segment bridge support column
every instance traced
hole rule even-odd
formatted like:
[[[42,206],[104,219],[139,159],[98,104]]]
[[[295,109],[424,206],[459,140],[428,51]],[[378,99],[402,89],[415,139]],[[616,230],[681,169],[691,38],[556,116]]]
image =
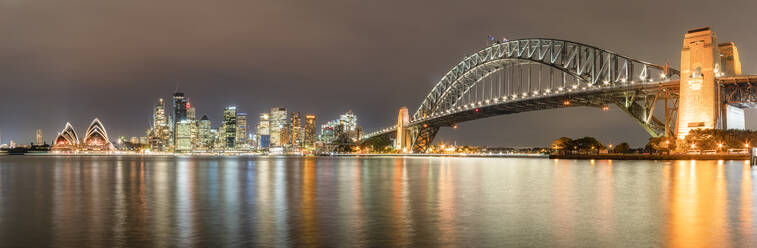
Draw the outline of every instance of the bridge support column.
[[[432,142],[440,127],[436,126],[432,126],[425,124],[414,127],[411,132],[413,137],[412,148],[412,153],[425,153],[428,149]]]
[[[412,145],[412,137],[408,129],[405,125],[409,122],[409,113],[407,107],[402,107],[399,111],[397,123],[395,143],[395,149],[398,151],[409,152]]]
[[[718,122],[720,114],[719,94],[715,79],[719,72],[719,55],[717,38],[714,32],[707,27],[689,30],[685,35],[681,56],[680,95],[676,134],[678,139],[683,139],[693,129],[712,129],[721,127]]]

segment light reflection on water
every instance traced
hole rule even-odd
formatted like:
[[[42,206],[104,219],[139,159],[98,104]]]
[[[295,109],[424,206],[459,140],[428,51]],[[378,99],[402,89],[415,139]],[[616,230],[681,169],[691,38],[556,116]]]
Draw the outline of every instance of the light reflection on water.
[[[0,158],[0,238],[3,246],[300,246],[489,246],[493,247],[512,246],[693,246],[708,247],[731,246],[755,246],[754,169],[742,161],[594,161],[494,158],[248,158],[31,157],[11,156]]]

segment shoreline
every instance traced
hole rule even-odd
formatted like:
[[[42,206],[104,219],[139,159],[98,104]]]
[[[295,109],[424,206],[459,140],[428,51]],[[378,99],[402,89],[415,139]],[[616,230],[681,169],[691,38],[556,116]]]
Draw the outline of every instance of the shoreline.
[[[556,155],[552,154],[548,156],[551,159],[600,159],[623,160],[750,160],[750,154],[588,154],[578,154]]]

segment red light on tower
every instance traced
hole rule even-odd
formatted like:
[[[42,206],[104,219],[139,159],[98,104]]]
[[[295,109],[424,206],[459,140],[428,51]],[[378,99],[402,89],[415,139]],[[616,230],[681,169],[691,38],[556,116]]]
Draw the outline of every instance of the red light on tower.
[[[475,112],[479,112],[479,109],[477,108],[476,107]]]
[[[188,101],[186,104],[186,108],[188,109],[191,108],[191,105]]]

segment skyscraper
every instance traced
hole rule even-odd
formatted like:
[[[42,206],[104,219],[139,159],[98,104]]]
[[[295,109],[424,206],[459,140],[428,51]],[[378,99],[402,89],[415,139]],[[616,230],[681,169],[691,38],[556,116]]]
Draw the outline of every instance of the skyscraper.
[[[316,116],[312,114],[308,114],[305,118],[303,143],[303,147],[308,148],[313,148],[315,144],[316,138]]]
[[[340,115],[340,116],[339,120],[344,124],[345,132],[355,131],[356,130],[357,122],[357,118],[355,114],[354,115],[350,109],[347,113]]]
[[[35,135],[35,144],[38,145],[42,145],[44,142],[42,131],[41,129],[37,129]]]
[[[275,107],[271,109],[270,116],[270,136],[271,146],[282,146],[287,143],[286,137],[282,137],[282,134],[286,136],[287,118],[287,109],[283,107]]]
[[[198,122],[196,118],[196,109],[191,103],[188,98],[187,100],[186,106],[187,112],[187,119],[190,123],[190,136],[192,147],[201,147],[199,135]]]
[[[303,134],[302,118],[302,114],[299,112],[291,112],[290,134],[290,144],[295,148],[301,148],[304,141],[303,139],[304,132]]]
[[[225,149],[231,149],[235,148],[236,135],[237,123],[237,114],[236,107],[230,106],[224,109],[224,131]]]
[[[248,117],[247,113],[238,112],[236,116],[236,131],[235,135],[236,141],[236,147],[239,149],[249,149],[249,144],[245,141],[247,141],[247,117]]]
[[[192,150],[191,137],[190,128],[191,124],[188,120],[184,120],[177,123],[176,135],[176,152],[189,152]]]
[[[340,115],[339,121],[343,126],[343,131],[347,136],[348,137],[354,141],[357,141],[359,137],[358,137],[360,132],[359,132],[357,124],[357,118],[355,114],[350,110],[348,112],[342,115]]]
[[[172,143],[171,136],[171,129],[168,124],[165,111],[165,107],[164,102],[162,98],[160,98],[158,103],[155,106],[153,110],[153,120],[152,125],[147,132],[148,142],[151,147],[152,151],[169,151]]]
[[[176,134],[175,136],[176,128],[176,123],[187,120],[187,101],[183,93],[177,92],[173,95],[173,109],[171,121],[171,130],[174,132],[173,145],[175,148],[177,146],[176,141],[177,143]]]
[[[257,126],[256,131],[258,138],[258,148],[261,149],[268,148],[270,145],[270,113],[261,113],[259,119],[258,125]]]
[[[198,123],[198,133],[200,141],[200,145],[199,147],[206,149],[211,149],[213,144],[213,139],[211,131],[211,123],[207,116],[203,116]]]

